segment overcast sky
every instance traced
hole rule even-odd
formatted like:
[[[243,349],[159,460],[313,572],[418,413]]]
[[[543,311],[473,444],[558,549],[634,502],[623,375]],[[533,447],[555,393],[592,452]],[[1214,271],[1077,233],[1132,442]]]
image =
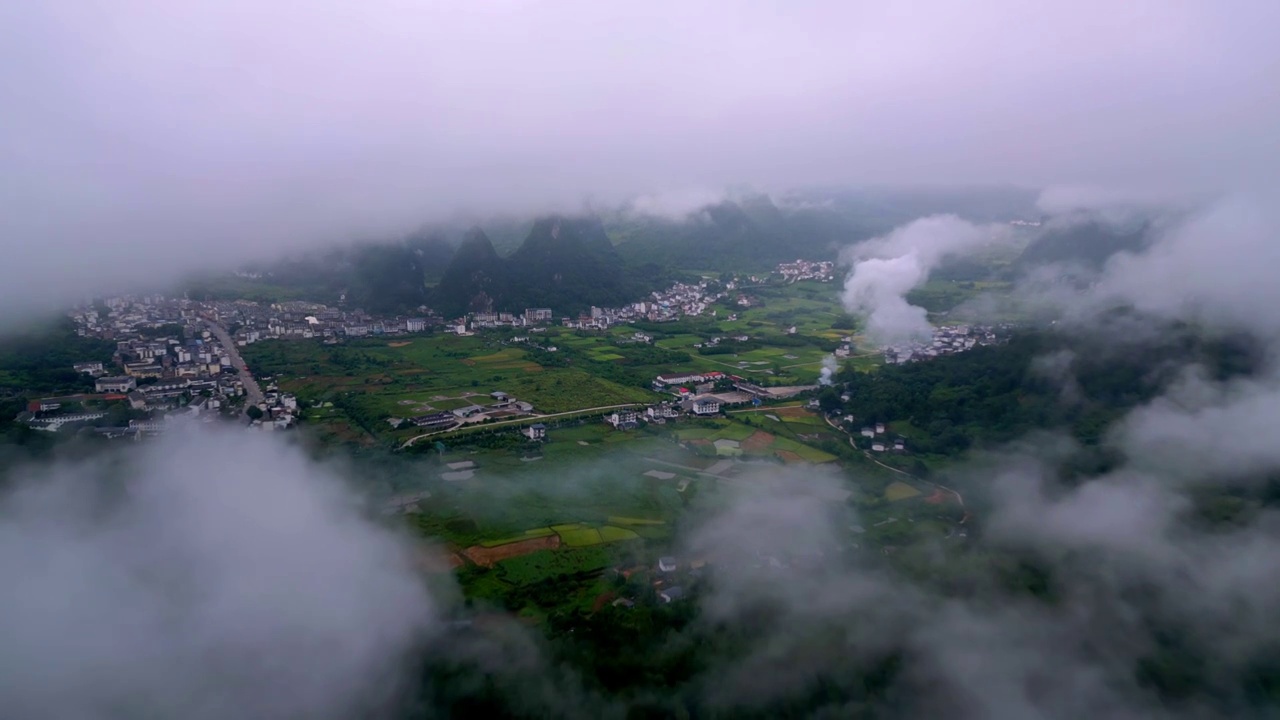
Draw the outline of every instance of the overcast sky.
[[[1144,193],[1229,190],[1265,182],[1280,163],[1279,3],[1273,1],[867,2],[533,2],[435,3],[422,0],[157,2],[112,0],[74,3],[4,3],[0,13],[0,233],[6,254],[0,299],[44,295],[88,278],[146,278],[216,258],[263,256],[287,247],[402,231],[453,209],[530,211],[645,193],[698,193],[741,182],[770,190],[815,183],[1015,183],[1036,186],[1086,186]]]

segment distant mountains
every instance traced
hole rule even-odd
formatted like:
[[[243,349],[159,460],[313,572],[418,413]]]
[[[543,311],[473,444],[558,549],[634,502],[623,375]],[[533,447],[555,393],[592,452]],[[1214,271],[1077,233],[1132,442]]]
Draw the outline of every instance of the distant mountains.
[[[636,300],[650,290],[663,274],[657,266],[629,267],[619,256],[598,217],[570,217],[557,215],[537,219],[524,242],[507,258],[500,257],[484,231],[477,227],[468,231],[432,294],[432,305],[448,316],[472,311],[520,310],[525,307],[549,307],[559,313],[574,313],[592,306],[615,306]]]
[[[704,206],[680,217],[663,217],[620,208],[587,215],[551,215],[529,220],[494,218],[467,227],[458,223],[434,224],[398,242],[360,244],[253,269],[260,279],[192,283],[193,293],[202,296],[304,297],[324,302],[338,301],[376,313],[410,312],[426,304],[451,317],[470,311],[517,311],[527,307],[550,307],[557,313],[572,314],[594,305],[614,306],[641,299],[646,293],[697,272],[766,271],[781,261],[798,259],[834,259],[843,248],[925,214],[956,211],[977,221],[1026,217],[1034,208],[1034,193],[998,188],[971,190],[911,190],[817,191],[787,194],[779,203],[766,194],[742,193]]]
[[[1137,252],[1150,244],[1152,231],[1150,223],[1143,221],[1134,221],[1124,225],[1111,224],[1098,219],[1076,218],[1063,218],[1051,223],[1025,248],[1016,265],[1025,268],[1054,263],[1065,263],[1098,270],[1115,253],[1123,251]]]

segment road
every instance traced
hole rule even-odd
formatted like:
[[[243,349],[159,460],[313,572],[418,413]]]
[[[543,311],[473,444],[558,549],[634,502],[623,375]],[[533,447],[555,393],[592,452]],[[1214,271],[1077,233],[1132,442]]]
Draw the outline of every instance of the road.
[[[264,395],[259,385],[248,370],[246,365],[238,351],[234,341],[226,329],[219,324],[211,321],[207,321],[208,328],[218,338],[231,360],[232,365],[237,371],[246,393],[245,412],[251,406],[256,405],[264,400]]]
[[[643,406],[643,402],[623,404],[588,408],[550,414],[530,416],[475,426],[488,428],[506,425],[536,422],[548,419],[570,415],[615,409],[627,408]],[[410,438],[402,444],[401,449],[410,447],[419,440],[446,435],[460,428],[455,427],[448,429],[420,435]]]

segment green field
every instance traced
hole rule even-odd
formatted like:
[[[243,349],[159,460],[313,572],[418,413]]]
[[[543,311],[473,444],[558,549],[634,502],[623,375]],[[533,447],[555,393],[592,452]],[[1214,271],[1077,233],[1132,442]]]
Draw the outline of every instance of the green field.
[[[540,537],[547,537],[556,534],[556,531],[549,527],[544,527],[528,530],[520,534],[504,538],[493,540],[487,540],[479,542],[479,545],[489,548]]]
[[[624,541],[637,539],[641,536],[635,530],[607,525],[599,528],[599,534],[602,542],[609,542]]]
[[[275,376],[283,390],[296,393],[302,403],[333,402],[325,412],[308,412],[306,420],[320,427],[322,437],[348,443],[395,445],[420,433],[415,428],[396,429],[386,419],[451,410],[470,404],[491,405],[489,393],[499,389],[533,405],[538,412],[550,414],[629,403],[648,403],[663,397],[648,388],[653,377],[659,373],[718,370],[762,382],[809,384],[816,379],[821,360],[855,329],[838,302],[838,285],[805,282],[741,289],[753,300],[750,309],[730,304],[716,308],[716,316],[685,318],[673,323],[637,324],[656,341],[651,345],[632,341],[637,327],[619,326],[603,332],[551,327],[536,335],[536,343],[559,348],[555,353],[508,342],[515,331],[494,331],[461,337],[444,333],[351,340],[333,346],[310,340],[264,341],[243,348],[246,360],[257,376]],[[880,360],[869,353],[852,361],[869,368]],[[748,336],[745,342],[731,339],[735,336]],[[737,440],[746,435],[720,435]]]
[[[330,426],[329,433],[340,439],[355,434],[355,440],[396,442],[418,434],[415,429],[396,430],[384,421],[390,417],[404,418],[433,411],[452,410],[470,404],[491,405],[490,392],[501,390],[532,404],[540,412],[557,413],[586,408],[653,401],[658,396],[639,385],[628,386],[571,366],[546,368],[527,359],[526,349],[504,346],[495,338],[432,335],[391,341],[368,338],[330,347],[318,341],[268,341],[247,346],[243,351],[246,361],[258,376],[278,376],[282,389],[296,393],[304,405],[331,401],[332,409],[308,414],[308,420]]]

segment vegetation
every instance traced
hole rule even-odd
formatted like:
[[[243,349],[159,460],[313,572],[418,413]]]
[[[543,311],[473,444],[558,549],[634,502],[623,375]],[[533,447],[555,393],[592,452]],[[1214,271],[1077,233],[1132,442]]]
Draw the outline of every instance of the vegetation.
[[[639,263],[627,267],[614,250],[599,219],[554,216],[537,220],[522,245],[508,258],[500,258],[488,237],[478,227],[469,231],[432,294],[432,305],[448,316],[457,316],[469,311],[520,311],[526,307],[548,307],[559,313],[575,314],[592,306],[618,306],[635,300],[650,290],[669,284],[671,276],[656,265]]]
[[[0,387],[12,393],[21,393],[32,396],[82,392],[92,392],[94,381],[90,376],[74,371],[73,364],[79,362],[101,362],[109,368],[115,347],[112,342],[78,336],[73,320],[63,318],[53,324],[6,337],[0,344]]]
[[[840,403],[837,390],[824,393],[824,404],[841,408],[862,423],[891,422],[895,431],[908,436],[915,453],[947,455],[961,452],[975,445],[1007,442],[1039,428],[1064,428],[1085,445],[1096,445],[1111,422],[1136,405],[1150,399],[1169,385],[1185,362],[1199,362],[1219,376],[1239,375],[1256,367],[1257,357],[1250,343],[1239,338],[1203,339],[1190,328],[1151,328],[1151,338],[1123,346],[1101,337],[1083,343],[1048,332],[1022,331],[1004,345],[983,347],[923,362],[886,366],[871,374],[847,366],[837,375],[850,399]],[[1070,384],[1045,364],[1054,358],[1070,364]]]

